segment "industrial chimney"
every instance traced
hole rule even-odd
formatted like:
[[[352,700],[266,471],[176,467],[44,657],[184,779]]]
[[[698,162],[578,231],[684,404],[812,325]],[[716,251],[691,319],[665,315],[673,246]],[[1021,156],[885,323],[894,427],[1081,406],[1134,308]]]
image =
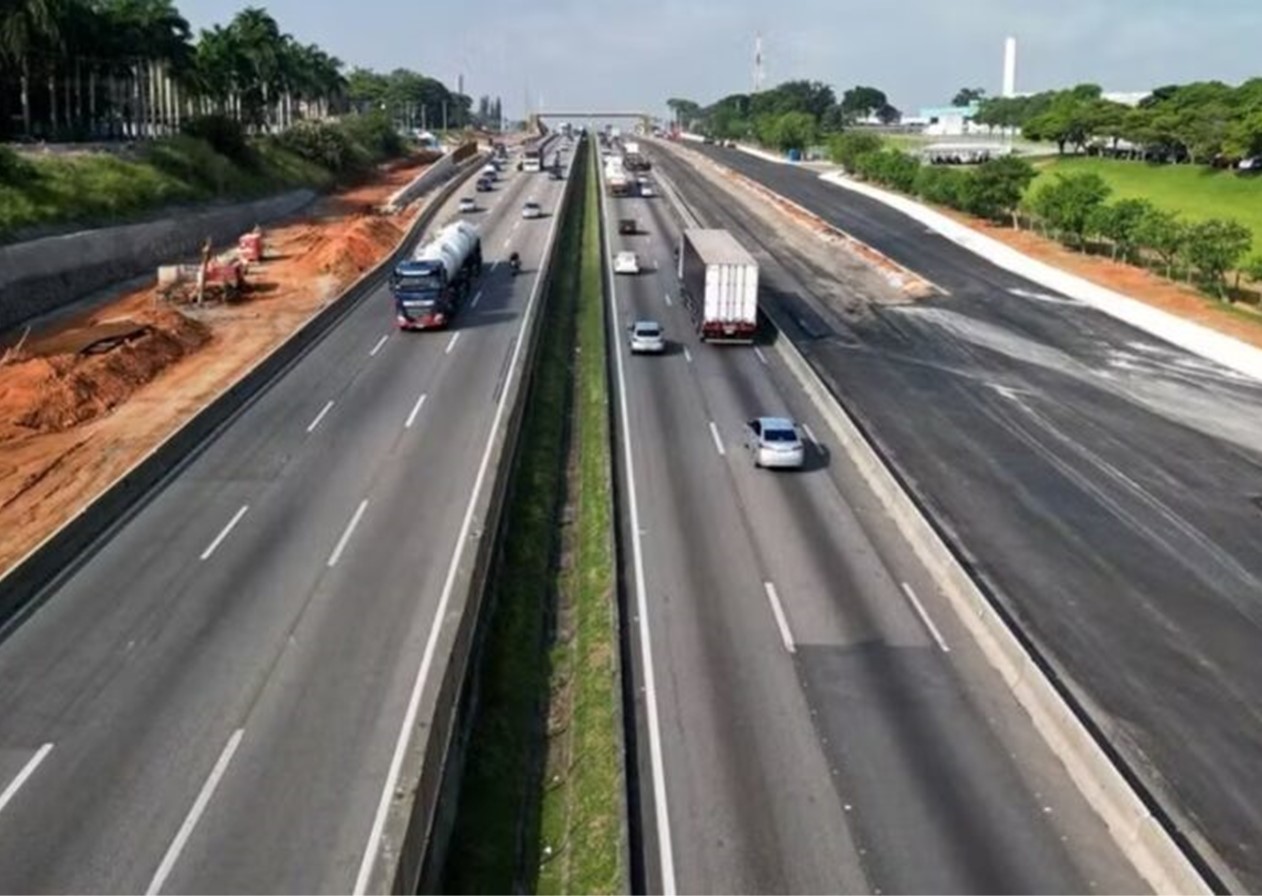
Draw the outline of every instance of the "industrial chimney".
[[[1016,57],[1017,49],[1016,38],[1009,36],[1005,42],[1002,96],[1010,98],[1016,96]]]

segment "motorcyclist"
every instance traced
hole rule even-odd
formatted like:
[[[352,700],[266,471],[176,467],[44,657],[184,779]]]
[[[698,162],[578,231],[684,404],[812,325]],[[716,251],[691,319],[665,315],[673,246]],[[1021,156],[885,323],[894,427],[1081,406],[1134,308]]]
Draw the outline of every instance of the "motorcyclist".
[[[521,263],[519,253],[515,251],[511,253],[509,260],[509,264],[513,274],[517,274],[520,270],[520,265]]]

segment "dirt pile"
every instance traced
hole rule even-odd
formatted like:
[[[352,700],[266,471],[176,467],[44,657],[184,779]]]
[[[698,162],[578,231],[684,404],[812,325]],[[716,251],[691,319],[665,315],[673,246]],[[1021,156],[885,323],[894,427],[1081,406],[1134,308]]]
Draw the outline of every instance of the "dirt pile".
[[[0,425],[40,433],[59,432],[108,413],[168,367],[207,344],[212,337],[207,327],[172,310],[155,308],[141,322],[149,328],[139,337],[100,354],[59,354],[31,357],[0,367],[0,405],[7,413]]]
[[[311,253],[306,263],[317,273],[333,275],[341,283],[349,283],[380,261],[383,256],[394,248],[403,234],[403,230],[394,220],[375,216],[361,219]]]

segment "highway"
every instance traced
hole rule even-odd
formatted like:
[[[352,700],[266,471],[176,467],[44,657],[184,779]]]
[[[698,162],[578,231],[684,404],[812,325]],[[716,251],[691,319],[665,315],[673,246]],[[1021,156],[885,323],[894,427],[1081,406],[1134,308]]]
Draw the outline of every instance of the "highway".
[[[707,146],[702,151],[804,206],[935,283],[945,293],[899,307],[866,302],[844,279],[783,252],[777,259],[804,289],[784,288],[773,298],[783,316],[800,324],[788,333],[917,489],[989,586],[1057,668],[1122,755],[1210,858],[1227,885],[1252,892],[1262,889],[1262,803],[1255,797],[1262,763],[1262,492],[1262,385],[990,264],[880,203],[822,182],[813,172]],[[671,156],[663,163],[689,199],[758,247],[783,247],[783,235],[713,199],[713,187]]]
[[[1137,892],[1145,889],[1014,701],[955,622],[950,608],[848,458],[831,450],[828,430],[771,346],[714,346],[698,343],[670,264],[682,222],[667,199],[607,199],[611,250],[634,249],[648,268],[639,275],[615,277],[611,315],[625,579],[634,641],[637,765],[648,882],[651,892]],[[752,416],[784,413],[804,423],[810,440],[807,469],[796,474],[755,470],[741,446],[741,425]],[[639,317],[663,322],[670,346],[664,356],[630,356],[625,327]],[[775,258],[759,257],[768,288],[789,288]],[[694,209],[708,225],[721,204],[699,195]],[[634,216],[644,233],[619,236],[615,221]]]
[[[534,197],[551,213],[564,185],[545,176],[508,172],[493,194],[476,194],[482,211],[467,216],[483,229],[484,274],[450,332],[406,333],[394,329],[391,299],[384,287],[363,301],[55,585],[40,607],[0,640],[0,892],[347,892],[369,878],[377,821],[395,793],[389,778],[427,644],[442,618],[437,614],[488,440],[555,217],[522,221],[521,204]],[[457,196],[474,195],[472,180],[453,196],[436,223],[454,218]],[[514,279],[505,262],[512,249],[521,252],[524,272]]]

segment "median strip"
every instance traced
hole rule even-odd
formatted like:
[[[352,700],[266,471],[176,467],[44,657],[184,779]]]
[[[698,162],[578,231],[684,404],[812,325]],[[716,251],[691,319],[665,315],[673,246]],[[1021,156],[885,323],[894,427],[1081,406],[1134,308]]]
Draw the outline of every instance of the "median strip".
[[[623,768],[613,551],[613,535],[598,215],[592,172],[585,153],[577,158],[570,177],[581,178],[561,226],[555,271],[547,293],[543,339],[526,409],[513,488],[506,511],[501,560],[490,587],[490,614],[478,681],[479,696],[441,889],[452,892],[611,892],[625,889]]]

